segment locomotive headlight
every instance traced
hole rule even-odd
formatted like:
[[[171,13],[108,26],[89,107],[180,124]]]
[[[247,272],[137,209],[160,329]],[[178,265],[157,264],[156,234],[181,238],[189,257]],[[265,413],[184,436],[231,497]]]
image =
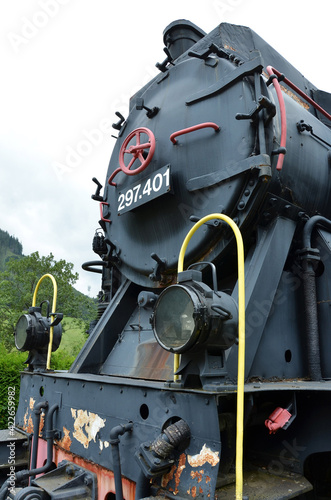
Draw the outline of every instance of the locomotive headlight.
[[[25,314],[20,317],[16,326],[15,333],[15,344],[18,350],[24,351],[29,349],[29,344],[31,343],[32,327],[32,315]]]
[[[200,301],[193,289],[179,285],[173,285],[164,291],[160,296],[156,304],[153,319],[153,327],[155,336],[158,342],[163,348],[172,352],[180,353],[188,349],[193,345],[200,330],[200,322],[198,318],[200,306]]]
[[[160,294],[156,303],[152,317],[152,322],[155,338],[162,347],[171,352],[180,354],[189,351],[193,351],[206,345],[212,351],[229,348],[234,342],[237,335],[237,303],[227,294],[221,294],[212,290],[200,280],[191,280],[192,277],[199,278],[201,273],[186,271],[179,276],[179,283],[166,289]]]
[[[31,307],[29,310],[29,314],[25,314],[20,317],[15,328],[15,344],[18,350],[23,351],[30,351],[34,349],[39,350],[46,348],[49,342],[49,337],[50,327],[53,326],[53,337],[52,350],[54,351],[59,347],[62,334],[62,326],[58,323],[62,320],[62,315],[56,315],[58,316],[52,325],[50,317],[43,317],[41,314],[41,308]]]

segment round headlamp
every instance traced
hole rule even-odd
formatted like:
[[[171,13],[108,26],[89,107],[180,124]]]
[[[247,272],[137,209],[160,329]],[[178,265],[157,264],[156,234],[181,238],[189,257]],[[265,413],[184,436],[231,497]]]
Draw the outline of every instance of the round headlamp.
[[[19,319],[16,326],[15,333],[15,344],[17,349],[23,351],[29,350],[29,344],[31,340],[32,324],[32,319],[31,315],[23,314]]]
[[[170,286],[161,292],[156,302],[151,320],[155,337],[158,343],[166,350],[178,354],[195,351],[208,346],[208,351],[216,353],[228,348],[236,341],[238,320],[237,305],[233,298],[227,294],[212,290],[199,279],[201,274],[197,271],[185,271],[178,276],[178,283]]]
[[[176,353],[181,353],[191,348],[196,342],[201,333],[205,323],[203,318],[205,309],[197,293],[191,288],[185,287],[181,285],[173,285],[161,293],[155,305],[153,320],[153,327],[155,336],[159,344],[166,350]]]
[[[15,344],[17,349],[21,351],[31,351],[32,349],[41,350],[48,347],[49,339],[49,335],[51,324],[51,319],[48,317],[44,317],[40,314],[41,308],[31,307],[29,310],[29,314],[22,315],[17,322],[14,334],[15,336]],[[62,334],[62,326],[55,321],[53,324],[53,336],[52,351],[55,351],[59,347]]]

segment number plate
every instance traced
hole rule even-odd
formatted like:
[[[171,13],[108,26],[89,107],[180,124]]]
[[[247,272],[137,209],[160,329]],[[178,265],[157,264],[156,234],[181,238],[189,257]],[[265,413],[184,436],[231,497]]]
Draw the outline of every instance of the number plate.
[[[118,216],[133,209],[170,191],[170,165],[166,165],[152,174],[150,177],[144,179],[138,183],[134,184],[118,193]]]

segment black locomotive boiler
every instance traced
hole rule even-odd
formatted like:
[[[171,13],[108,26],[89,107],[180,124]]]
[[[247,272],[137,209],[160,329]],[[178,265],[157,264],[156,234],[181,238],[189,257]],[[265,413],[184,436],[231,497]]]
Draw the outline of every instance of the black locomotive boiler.
[[[22,373],[20,399],[16,417],[15,448],[27,454],[32,432],[34,436],[28,463],[15,473],[16,494],[11,491],[8,479],[0,491],[0,498],[35,499],[82,498],[106,500],[112,499],[173,498],[325,499],[331,497],[331,433],[328,426],[331,407],[331,265],[331,95],[314,86],[250,28],[223,23],[208,35],[189,21],[179,19],[164,30],[165,60],[157,65],[160,73],[131,98],[128,117],[119,114],[113,126],[118,134],[103,188],[98,180],[94,198],[100,205],[100,224],[92,243],[98,259],[84,264],[84,269],[100,273],[103,288],[99,298],[99,318],[69,372],[53,372],[40,361],[38,344],[34,346],[27,370]],[[2,451],[14,439],[6,436],[2,442]]]

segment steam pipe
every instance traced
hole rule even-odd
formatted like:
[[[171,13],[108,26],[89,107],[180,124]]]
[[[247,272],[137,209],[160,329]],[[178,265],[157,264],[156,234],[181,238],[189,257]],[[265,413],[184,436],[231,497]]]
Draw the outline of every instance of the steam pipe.
[[[314,216],[306,222],[303,231],[303,248],[300,252],[301,256],[303,272],[302,277],[304,296],[306,320],[306,332],[308,356],[308,362],[310,378],[315,381],[322,379],[320,351],[317,306],[316,281],[316,264],[319,260],[319,253],[317,249],[311,249],[311,242],[312,232],[316,225],[322,225],[331,231],[331,221],[321,216]]]
[[[312,381],[317,381],[322,379],[320,355],[319,335],[318,326],[317,304],[315,273],[313,266],[310,261],[306,259],[302,276],[304,295],[306,322],[306,333],[308,356],[308,360],[309,374]]]
[[[53,445],[54,432],[53,429],[53,415],[55,411],[59,408],[58,404],[54,404],[48,411],[46,417],[46,430],[47,452],[47,459],[45,465],[39,468],[30,470],[28,476],[36,475],[45,473],[49,471],[52,465]]]
[[[328,219],[322,216],[317,215],[312,217],[311,217],[306,223],[303,229],[303,245],[304,249],[311,248],[311,238],[312,232],[314,228],[317,224],[322,226],[331,231],[331,221]]]
[[[119,436],[124,434],[129,431],[131,431],[133,427],[133,422],[128,424],[121,424],[111,429],[110,434],[110,441],[112,453],[113,469],[115,485],[115,494],[116,500],[123,500],[123,492],[121,472],[121,465],[119,449],[119,443],[120,441]]]

